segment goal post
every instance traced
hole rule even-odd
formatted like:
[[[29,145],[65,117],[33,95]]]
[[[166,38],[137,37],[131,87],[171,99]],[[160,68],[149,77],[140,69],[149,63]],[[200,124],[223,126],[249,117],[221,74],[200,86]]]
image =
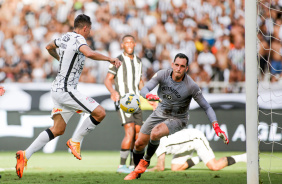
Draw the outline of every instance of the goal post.
[[[245,74],[246,80],[245,86],[246,84],[246,139],[247,161],[247,184],[259,184],[259,166],[258,159],[259,161],[258,152],[259,149],[258,144],[258,112],[257,93],[258,95],[257,88],[257,74],[258,70],[257,55],[257,31],[256,27],[257,21],[257,4],[256,0],[246,0],[245,3],[245,62],[246,70]]]

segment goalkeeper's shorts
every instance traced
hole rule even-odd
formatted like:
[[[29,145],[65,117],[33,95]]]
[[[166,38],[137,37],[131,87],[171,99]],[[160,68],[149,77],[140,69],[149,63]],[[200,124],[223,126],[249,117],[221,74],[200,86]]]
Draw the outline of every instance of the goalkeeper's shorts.
[[[100,104],[93,99],[93,98],[85,96],[78,91],[76,90],[72,90],[74,91],[66,92],[57,92],[51,91],[51,95],[54,105],[51,115],[52,119],[55,114],[61,114],[66,124],[70,119],[74,113],[87,113],[91,114],[95,108]]]

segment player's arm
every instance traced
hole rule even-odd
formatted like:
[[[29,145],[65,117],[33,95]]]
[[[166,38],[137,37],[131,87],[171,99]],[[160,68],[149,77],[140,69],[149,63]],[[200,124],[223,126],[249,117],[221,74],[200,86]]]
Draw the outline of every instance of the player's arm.
[[[161,99],[156,95],[154,95],[149,92],[151,91],[159,84],[160,80],[160,76],[159,75],[157,75],[161,73],[159,72],[155,74],[146,84],[141,90],[141,92],[140,90],[141,96],[150,101],[158,101]]]
[[[200,107],[204,109],[215,131],[217,136],[219,136],[222,140],[223,138],[224,143],[227,144],[229,143],[229,140],[224,131],[221,130],[218,124],[218,122],[216,116],[216,115],[213,109],[203,96],[201,90],[198,90],[194,96],[193,97],[196,102],[200,105]]]
[[[107,75],[105,79],[104,83],[106,87],[109,91],[111,94],[111,99],[116,102],[117,101],[121,98],[120,97],[118,93],[113,87],[114,79],[114,77],[116,76],[111,73],[107,73]]]
[[[52,41],[49,43],[48,44],[46,47],[47,50],[49,54],[59,61],[60,60],[60,56],[58,55],[57,50],[56,52],[57,46],[55,45],[55,41],[56,40]]]
[[[164,171],[165,167],[165,153],[164,153],[160,155],[157,160],[157,165],[154,167],[150,169],[147,170],[150,171]]]
[[[94,60],[97,60],[108,61],[112,64],[116,66],[117,68],[121,65],[121,61],[117,58],[112,58],[104,55],[92,50],[88,45],[82,45],[79,49],[80,52],[84,54],[84,56],[85,56]]]

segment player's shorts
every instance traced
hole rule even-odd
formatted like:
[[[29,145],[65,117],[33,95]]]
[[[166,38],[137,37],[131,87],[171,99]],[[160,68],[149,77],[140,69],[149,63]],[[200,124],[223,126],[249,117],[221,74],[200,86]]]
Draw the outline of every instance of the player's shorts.
[[[70,119],[74,113],[87,113],[91,114],[91,112],[100,104],[93,99],[82,94],[78,91],[74,90],[70,92],[55,92],[51,91],[51,95],[54,105],[51,115],[52,119],[55,114],[61,114],[66,124]]]
[[[143,126],[141,125],[143,125],[142,116],[142,111],[140,108],[136,113],[130,114],[132,113],[126,113],[121,109],[119,109],[118,112],[120,118],[122,123],[122,127],[123,126],[126,124],[131,123],[135,123],[137,125]]]
[[[181,165],[185,163],[188,159],[192,157],[192,155],[193,151],[188,151],[178,154],[173,155],[171,162],[171,164],[177,164]]]
[[[198,155],[205,164],[214,158],[215,158],[214,152],[213,151],[210,146],[208,141],[204,135],[194,140],[195,151],[196,150]]]
[[[167,126],[169,130],[169,134],[172,134],[183,129],[187,127],[188,118],[187,117],[183,118],[179,118],[170,116],[166,116],[162,115],[160,111],[155,110],[147,119],[141,128],[140,132],[144,134],[150,135],[153,128],[157,125],[161,123],[165,123]]]

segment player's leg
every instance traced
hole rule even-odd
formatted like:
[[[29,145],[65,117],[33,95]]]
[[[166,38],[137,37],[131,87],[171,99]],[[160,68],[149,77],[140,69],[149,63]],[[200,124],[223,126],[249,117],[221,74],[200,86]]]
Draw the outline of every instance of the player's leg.
[[[134,143],[135,129],[135,123],[131,122],[133,123],[127,123],[123,125],[125,131],[125,135],[123,139],[121,144],[120,159],[120,164],[117,170],[117,172],[122,173],[130,173],[130,171],[126,166],[126,162],[127,158],[130,153],[131,148]]]
[[[135,142],[138,138],[141,127],[141,125],[135,125],[135,135],[133,143],[132,141],[131,153],[130,157],[131,159],[129,169],[134,170],[135,166],[133,156],[133,151]]]
[[[82,158],[80,152],[80,145],[84,137],[94,130],[99,123],[103,120],[106,114],[104,109],[102,106],[98,105],[92,112],[90,116],[87,117],[79,128],[76,132],[72,138],[67,141],[67,146],[71,149],[72,153],[77,159],[81,160]]]
[[[25,151],[21,151],[21,150],[16,153],[17,162],[16,169],[17,174],[20,179],[22,177],[24,168],[27,164],[28,159],[30,158],[32,154],[36,152],[42,148],[50,141],[56,137],[63,134],[65,130],[66,124],[64,120],[61,115],[62,114],[56,114],[53,116],[54,124],[51,128],[47,129],[39,134],[39,135],[33,142]]]
[[[180,171],[188,169],[196,165],[201,161],[199,157],[198,156],[190,158],[192,157],[189,155],[185,155],[187,156],[180,157],[176,158],[178,157],[173,157],[172,161],[171,162],[171,170],[174,171]]]
[[[223,157],[218,160],[217,160],[214,158],[211,160],[206,164],[209,169],[215,171],[217,171],[223,169],[224,167],[232,165],[238,162],[247,162],[247,160],[246,153],[241,155],[236,155],[228,157]]]

